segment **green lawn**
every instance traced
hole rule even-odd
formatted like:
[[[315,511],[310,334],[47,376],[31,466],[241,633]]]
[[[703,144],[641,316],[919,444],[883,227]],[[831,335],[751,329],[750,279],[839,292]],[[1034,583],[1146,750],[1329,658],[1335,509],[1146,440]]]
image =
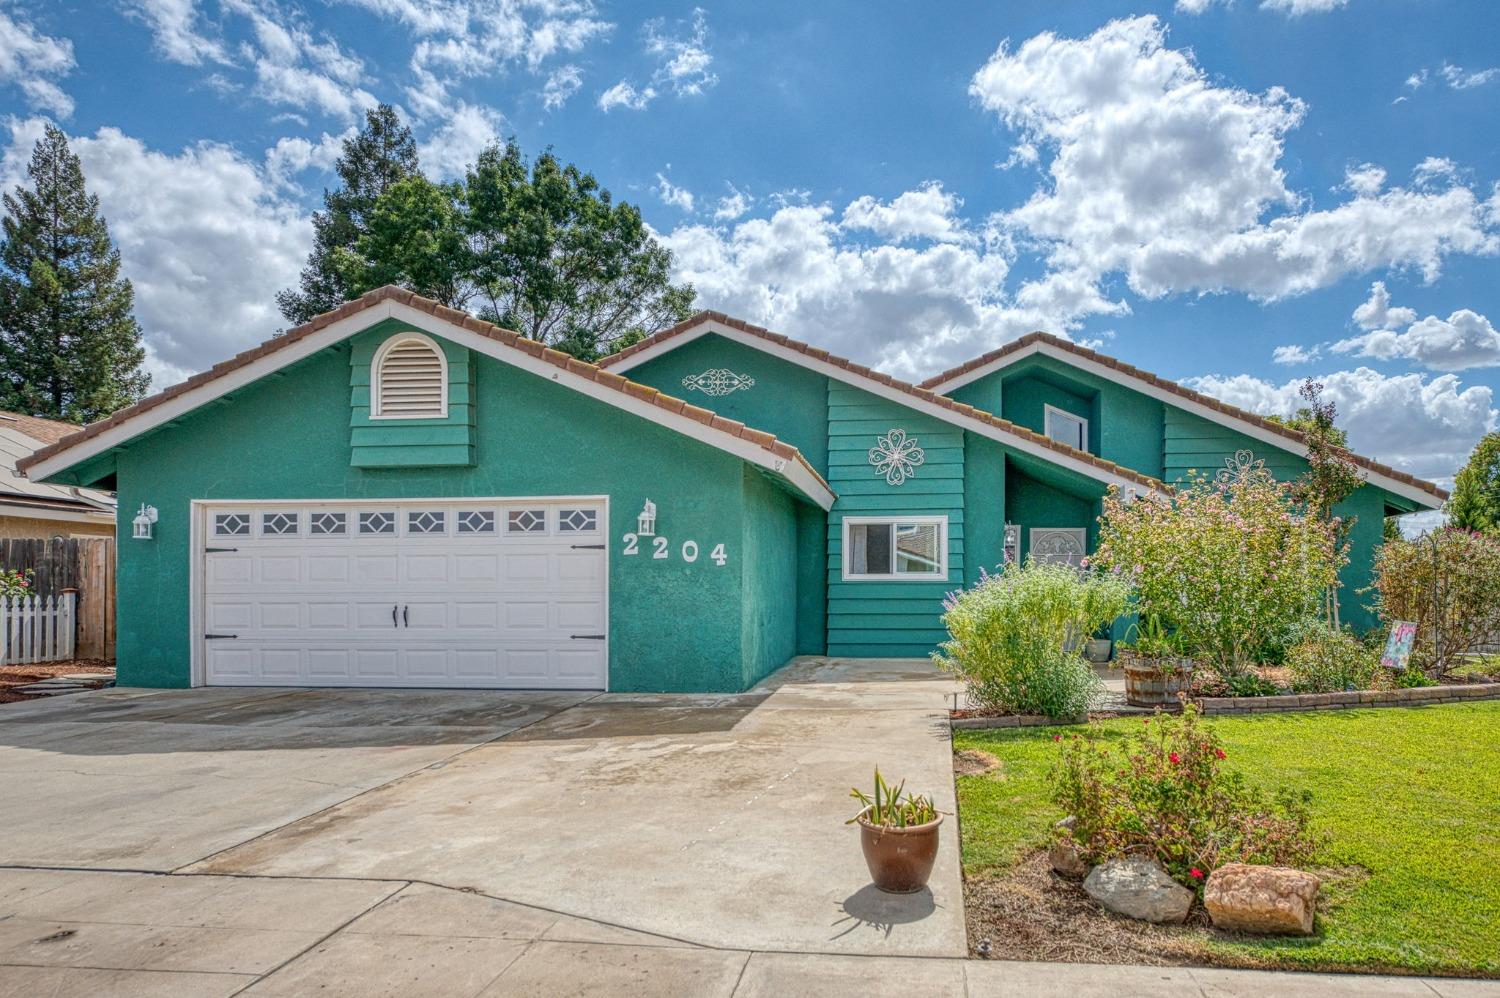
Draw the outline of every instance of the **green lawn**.
[[[1228,764],[1263,786],[1298,784],[1313,791],[1316,825],[1328,838],[1316,865],[1346,872],[1324,885],[1315,937],[1237,943],[1204,935],[1204,946],[1231,956],[1299,967],[1384,967],[1426,972],[1500,974],[1500,701],[1413,709],[1394,708],[1210,719],[1229,753]],[[1041,728],[954,732],[955,749],[978,748],[997,756],[1003,765],[991,774],[958,778],[964,868],[968,878],[999,876],[1030,850],[1046,841],[1048,826],[1061,816],[1049,798],[1046,776],[1057,750],[1052,734],[1076,729]],[[1105,736],[1117,738],[1142,722],[1137,717],[1103,722]]]

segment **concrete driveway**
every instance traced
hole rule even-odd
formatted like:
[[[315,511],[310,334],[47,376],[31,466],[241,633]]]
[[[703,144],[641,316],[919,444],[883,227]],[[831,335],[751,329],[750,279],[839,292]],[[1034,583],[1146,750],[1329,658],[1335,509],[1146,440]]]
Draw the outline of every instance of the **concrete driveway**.
[[[923,663],[806,660],[787,667],[757,690],[734,696],[656,696],[397,691],[114,690],[0,708],[0,798],[8,802],[0,866],[174,873],[220,884],[224,874],[284,883],[367,885],[373,896],[339,896],[359,910],[413,883],[466,892],[677,944],[749,950],[959,957],[966,953],[956,829],[949,820],[931,890],[899,899],[872,889],[860,855],[848,787],[868,784],[875,764],[954,811],[949,738],[943,710],[951,684]]]

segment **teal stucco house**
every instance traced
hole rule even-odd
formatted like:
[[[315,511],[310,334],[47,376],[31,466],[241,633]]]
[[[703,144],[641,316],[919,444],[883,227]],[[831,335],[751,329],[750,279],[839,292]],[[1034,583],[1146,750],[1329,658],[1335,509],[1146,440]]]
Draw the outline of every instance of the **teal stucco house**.
[[[118,663],[120,684],[608,689],[618,691],[738,691],[799,655],[923,657],[942,639],[941,596],[1003,562],[1030,557],[1076,562],[1091,550],[1106,489],[1165,492],[1191,473],[1257,459],[1282,478],[1301,471],[1305,449],[1297,433],[1089,350],[1037,333],[916,386],[720,314],[705,312],[592,366],[400,289],[384,287],[38,451],[21,465],[30,479],[119,493]],[[1346,583],[1365,586],[1386,516],[1435,508],[1447,497],[1438,487],[1361,457],[1367,481],[1345,506],[1357,519]]]

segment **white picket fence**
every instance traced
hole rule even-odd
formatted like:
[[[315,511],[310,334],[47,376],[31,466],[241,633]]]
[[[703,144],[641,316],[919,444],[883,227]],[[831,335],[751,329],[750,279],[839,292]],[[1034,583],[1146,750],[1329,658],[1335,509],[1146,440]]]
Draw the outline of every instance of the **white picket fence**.
[[[70,660],[75,657],[76,637],[76,592],[66,592],[58,596],[14,598],[0,601],[0,665],[8,665]]]

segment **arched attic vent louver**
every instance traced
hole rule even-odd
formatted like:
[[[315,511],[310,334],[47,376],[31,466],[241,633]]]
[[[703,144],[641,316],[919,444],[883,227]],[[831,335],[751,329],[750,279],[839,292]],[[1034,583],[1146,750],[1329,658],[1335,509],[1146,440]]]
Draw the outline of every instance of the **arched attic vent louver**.
[[[413,333],[402,333],[391,338],[379,350],[372,365],[371,392],[371,417],[376,418],[442,418],[447,416],[447,363],[441,348],[428,337]]]

